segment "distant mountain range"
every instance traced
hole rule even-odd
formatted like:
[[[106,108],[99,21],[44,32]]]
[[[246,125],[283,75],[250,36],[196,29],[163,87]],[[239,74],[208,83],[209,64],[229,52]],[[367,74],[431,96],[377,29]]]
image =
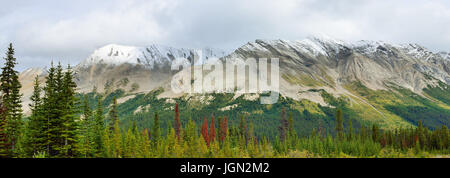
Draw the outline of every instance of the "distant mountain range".
[[[350,111],[354,112],[355,119],[362,124],[376,123],[386,128],[408,127],[416,125],[418,120],[429,120],[424,123],[431,128],[440,124],[450,126],[450,55],[446,52],[435,53],[417,44],[395,44],[378,41],[362,41],[351,43],[326,37],[315,37],[298,40],[257,40],[244,45],[230,53],[216,49],[201,49],[205,60],[218,57],[223,61],[239,58],[243,59],[252,58],[280,58],[280,84],[281,104],[301,114],[306,112],[325,116],[329,115],[324,108],[346,107]],[[185,106],[200,109],[212,104],[217,94],[173,94],[170,89],[170,83],[174,75],[186,75],[186,71],[170,71],[170,62],[179,56],[191,60],[198,54],[198,50],[190,49],[181,49],[157,45],[142,47],[124,46],[112,44],[95,50],[89,57],[75,67],[78,92],[85,93],[95,92],[104,93],[105,97],[118,90],[123,91],[119,98],[120,103],[132,102],[132,98],[159,90],[156,100],[163,100],[170,104],[175,98],[189,104]],[[244,108],[239,108],[240,103],[257,99],[260,94],[232,94],[232,97],[222,101],[219,105],[209,106],[221,112],[246,112],[264,115],[266,106],[249,107],[247,102]],[[32,91],[32,77],[38,74],[43,82],[46,72],[41,69],[33,68],[24,71],[20,74],[25,111],[30,112],[26,107]],[[132,108],[126,108],[129,115],[152,110],[151,106],[137,104]],[[424,116],[410,116],[415,112],[430,113]],[[257,69],[250,69],[249,72],[257,72]],[[439,118],[432,118],[440,113]],[[238,76],[238,80],[246,79]],[[206,61],[197,61],[198,64]]]

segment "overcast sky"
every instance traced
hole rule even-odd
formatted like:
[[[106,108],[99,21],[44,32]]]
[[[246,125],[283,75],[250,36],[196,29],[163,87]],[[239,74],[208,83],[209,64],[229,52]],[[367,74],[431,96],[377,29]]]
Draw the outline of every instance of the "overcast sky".
[[[398,43],[418,43],[434,51],[450,51],[450,3],[440,0],[407,0],[403,1],[357,0],[340,1],[332,0],[326,1],[296,0],[132,0],[21,0],[0,0],[0,53],[3,58],[8,43],[12,42],[15,46],[20,70],[30,67],[42,67],[49,64],[51,60],[60,61],[74,65],[88,56],[95,49],[110,43],[128,45],[145,46],[155,43],[178,47],[198,48],[207,47],[221,48],[231,50],[256,39],[283,39],[294,40],[317,34],[324,34],[341,40],[354,41],[362,39],[371,40],[380,40]]]

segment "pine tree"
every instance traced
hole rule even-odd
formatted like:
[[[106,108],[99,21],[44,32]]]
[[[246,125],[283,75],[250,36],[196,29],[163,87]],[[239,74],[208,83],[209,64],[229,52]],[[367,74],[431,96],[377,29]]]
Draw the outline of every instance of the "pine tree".
[[[49,157],[73,157],[77,156],[78,126],[76,120],[78,120],[76,115],[77,111],[76,108],[77,100],[75,97],[75,91],[76,85],[73,79],[73,74],[69,65],[66,72],[64,73],[61,65],[59,64],[56,68],[52,65],[48,72],[47,80],[44,89],[43,105],[42,106],[44,113],[43,115],[46,119],[46,123],[43,123],[41,127],[47,135],[46,142],[46,152]]]
[[[34,89],[32,96],[30,98],[31,102],[29,105],[31,112],[32,112],[26,128],[27,130],[27,139],[25,143],[25,152],[27,157],[31,157],[36,154],[40,152],[40,153],[45,152],[46,148],[46,139],[47,135],[46,130],[46,120],[44,116],[43,117],[43,112],[42,108],[43,102],[41,96],[42,88],[40,87],[39,80],[38,76],[35,76]]]
[[[110,129],[108,127],[104,127],[103,133],[102,136],[104,144],[105,151],[104,149],[104,151],[105,157],[109,158],[113,157],[113,147],[114,149],[112,142],[113,144],[112,140],[113,134],[110,133]]]
[[[281,114],[280,125],[278,128],[278,129],[280,133],[280,141],[283,142],[285,141],[288,135],[287,136],[289,124],[287,118],[286,120],[286,115],[285,108],[282,108]]]
[[[88,100],[88,96],[86,95],[84,96],[83,105],[83,120],[81,121],[81,125],[82,129],[81,130],[82,134],[80,144],[81,149],[80,151],[84,157],[92,157],[93,152],[94,152],[92,147],[91,147],[93,143],[93,122],[92,113]]]
[[[254,133],[254,129],[253,122],[251,121],[249,121],[248,134],[248,138],[251,142],[253,140],[255,136]]]
[[[61,135],[64,139],[62,149],[60,155],[62,157],[74,157],[78,156],[77,147],[77,142],[79,139],[79,127],[77,123],[79,119],[77,115],[77,111],[76,106],[78,101],[75,95],[76,84],[73,80],[73,73],[71,67],[69,65],[63,75],[62,83],[61,98],[60,102],[59,102],[62,106],[62,122],[63,129],[62,127]],[[91,115],[91,113],[88,114]]]
[[[293,115],[291,111],[289,114],[288,125],[288,130],[290,136],[292,134],[294,130],[293,121]]]
[[[378,126],[374,124],[372,126],[372,137],[373,141],[378,141],[379,135],[379,133]]]
[[[154,144],[156,144],[153,146],[157,146],[155,145],[160,141],[161,133],[159,120],[158,113],[155,113],[154,120],[154,122],[152,132],[152,139]]]
[[[105,126],[103,112],[103,107],[99,98],[98,101],[97,108],[96,110],[94,120],[93,132],[93,136],[94,146],[93,144],[94,156],[97,157],[102,157],[106,155],[105,150],[106,150],[105,146],[103,132],[104,134]]]
[[[6,128],[7,144],[9,147],[7,152],[11,155],[8,156],[15,156],[16,152],[17,152],[16,143],[18,143],[18,139],[20,138],[20,131],[22,128],[22,110],[21,99],[22,95],[20,92],[21,85],[18,79],[18,72],[14,68],[17,63],[14,54],[14,49],[11,42],[6,53],[5,63],[0,76],[0,87],[3,100],[3,104],[6,109],[2,114],[6,119]]]
[[[49,102],[48,109],[44,110],[53,115],[49,119],[49,136],[48,141],[50,146],[49,155],[51,157],[61,157],[67,154],[66,151],[67,151],[65,147],[66,143],[66,137],[69,136],[62,133],[66,130],[65,122],[65,118],[63,118],[65,114],[65,108],[67,103],[66,102],[63,93],[64,87],[63,83],[64,79],[63,69],[60,63],[55,69],[54,81],[54,85],[52,87],[52,93],[49,97]]]
[[[179,109],[178,102],[175,107],[175,117],[174,126],[175,132],[177,139],[180,139],[180,131],[181,125],[179,115]]]
[[[289,134],[288,134],[291,141],[295,141],[296,137],[297,139],[297,134],[294,128],[294,126],[293,115],[291,111],[290,113],[288,123],[289,125],[288,130]]]
[[[349,140],[352,140],[353,138],[353,127],[351,119],[349,119],[348,128],[349,126],[348,130],[349,128],[348,133],[349,135],[348,136]]]
[[[366,131],[366,127],[362,125],[361,124],[360,134],[360,138],[363,140],[365,140],[367,136]]]
[[[119,123],[118,118],[115,122],[113,129],[112,140],[111,138],[112,143],[112,147],[113,157],[118,158],[122,157],[123,156],[122,141],[122,137],[121,132],[119,127]]]
[[[450,147],[450,133],[448,128],[444,125],[441,128],[441,135],[442,149],[449,149]]]
[[[418,140],[423,147],[425,144],[425,135],[422,121],[420,120],[419,119],[417,130]]]
[[[111,110],[109,112],[110,128],[111,134],[114,130],[114,125],[116,121],[117,120],[118,120],[117,102],[115,95],[113,98],[113,102]]]
[[[239,135],[244,136],[246,132],[246,123],[245,119],[243,115],[241,115],[239,127]]]
[[[225,139],[227,136],[228,127],[227,118],[225,115],[224,118],[222,121],[220,125],[222,126],[220,127],[221,133],[220,138],[222,142],[226,140]]]
[[[343,124],[342,113],[341,109],[338,109],[336,115],[336,130],[335,128],[338,137],[341,141],[344,137],[344,132],[343,134],[344,129]]]
[[[124,152],[123,154],[125,158],[135,158],[137,155],[136,149],[137,147],[136,139],[137,135],[136,126],[134,123],[133,126],[130,128],[128,128],[128,131],[125,137],[125,141]]]
[[[55,75],[56,69],[51,62],[51,66],[47,72],[48,74],[46,78],[46,84],[44,88],[44,94],[42,107],[44,112],[44,116],[46,120],[41,127],[46,136],[45,142],[46,146],[46,152],[48,156],[54,156],[56,151],[53,150],[53,145],[56,144],[55,136],[56,132],[54,124],[55,120],[58,120],[59,114],[57,109],[58,103],[58,99],[56,96],[57,93],[56,88],[57,83],[56,82],[56,77]]]

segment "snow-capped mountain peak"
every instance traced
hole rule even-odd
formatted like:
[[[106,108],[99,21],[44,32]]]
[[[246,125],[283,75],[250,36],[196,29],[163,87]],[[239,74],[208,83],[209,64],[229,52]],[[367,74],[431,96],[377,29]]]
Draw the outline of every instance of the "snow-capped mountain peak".
[[[96,50],[86,59],[82,62],[80,64],[81,67],[87,67],[91,65],[99,64],[118,65],[126,63],[133,64],[140,64],[145,66],[149,68],[160,67],[159,63],[160,64],[164,64],[169,63],[173,60],[177,58],[184,57],[182,58],[192,59],[195,55],[199,56],[199,52],[202,51],[202,58],[204,58],[197,62],[204,62],[210,58],[214,57],[218,58],[222,57],[227,54],[221,50],[211,48],[199,49],[176,48],[167,46],[154,44],[147,47],[126,46],[122,45],[113,44],[109,44],[100,48]]]

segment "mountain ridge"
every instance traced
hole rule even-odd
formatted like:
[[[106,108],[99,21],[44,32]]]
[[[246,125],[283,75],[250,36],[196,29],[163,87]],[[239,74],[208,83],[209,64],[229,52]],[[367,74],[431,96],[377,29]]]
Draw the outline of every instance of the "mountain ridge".
[[[280,91],[281,97],[289,98],[304,104],[305,100],[315,103],[322,107],[334,107],[334,99],[330,100],[330,96],[343,99],[351,108],[358,110],[364,108],[373,114],[364,122],[378,122],[388,124],[407,125],[403,117],[378,101],[384,98],[383,102],[395,104],[403,103],[400,96],[405,95],[404,88],[415,94],[445,108],[450,107],[435,96],[446,95],[443,91],[450,83],[450,61],[446,52],[435,53],[417,44],[395,44],[379,41],[362,41],[351,43],[326,37],[309,37],[302,40],[263,40],[259,39],[245,44],[228,54],[220,50],[210,51],[206,55],[207,59],[218,58],[223,61],[230,60],[237,58],[243,59],[252,58],[280,58]],[[171,71],[169,63],[177,57],[184,57],[191,61],[197,55],[197,51],[193,49],[179,49],[157,45],[152,45],[148,47],[140,47],[124,46],[112,44],[98,49],[85,60],[74,68],[76,74],[75,78],[78,86],[78,92],[87,93],[94,91],[107,94],[119,89],[124,91],[128,97],[121,102],[127,102],[129,95],[136,95],[151,92],[155,90],[163,89],[157,97],[172,102],[172,98],[182,98],[203,105],[211,105],[212,95],[208,94],[173,93],[170,88],[170,82],[176,76],[189,77],[189,71],[206,61],[199,60],[190,68],[179,71]],[[235,93],[229,102],[234,104],[217,109],[239,108],[237,103],[230,102],[243,95],[243,101],[254,101],[260,94],[241,94]],[[31,88],[24,91],[24,101],[28,98]],[[249,73],[257,74],[258,69],[250,67]],[[237,80],[250,80],[244,76],[237,76]],[[388,93],[399,93],[399,96],[392,96]],[[45,73],[40,75],[43,82]],[[142,111],[137,108],[134,113]],[[32,86],[27,83],[23,86]]]

